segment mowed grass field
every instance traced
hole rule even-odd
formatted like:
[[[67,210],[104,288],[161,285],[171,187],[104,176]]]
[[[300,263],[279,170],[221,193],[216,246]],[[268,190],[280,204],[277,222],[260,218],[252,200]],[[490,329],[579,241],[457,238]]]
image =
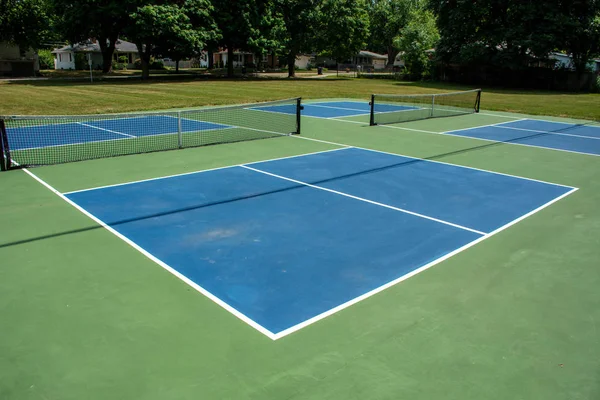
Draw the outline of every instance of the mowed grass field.
[[[0,82],[0,115],[46,115],[108,113],[190,107],[210,105],[235,104],[295,97],[301,96],[306,99],[327,98],[353,98],[368,99],[372,93],[408,94],[433,93],[473,89],[466,86],[437,83],[406,82],[378,79],[349,79],[321,78],[317,79],[300,79],[196,80],[172,82],[155,80],[147,82],[114,79],[94,83],[51,80],[47,81],[26,81]],[[483,88],[482,108],[488,110],[596,120],[600,120],[600,94],[575,93],[490,89]]]
[[[326,141],[439,161],[577,187],[576,192],[481,243],[408,280],[275,342],[242,322],[143,256],[20,169],[0,173],[0,325],[0,400],[199,400],[438,400],[600,400],[600,157],[430,133],[502,122],[522,115],[501,113],[484,114],[416,121],[387,127],[369,127],[362,123],[304,117],[301,137],[287,137],[110,158],[34,168],[30,171],[63,193],[76,190],[340,148]],[[361,79],[269,80],[158,82],[0,82],[0,115],[103,113],[241,103],[301,96],[305,98],[367,98],[372,93],[426,93],[471,89],[463,86]],[[600,119],[600,95],[483,89],[482,109],[587,120]]]

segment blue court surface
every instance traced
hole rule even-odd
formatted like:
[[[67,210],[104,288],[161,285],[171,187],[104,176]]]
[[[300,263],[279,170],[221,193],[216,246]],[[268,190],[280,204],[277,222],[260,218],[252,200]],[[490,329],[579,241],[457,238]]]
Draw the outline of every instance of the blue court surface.
[[[600,155],[600,126],[581,125],[539,120],[525,119],[469,129],[445,132],[444,133],[450,135],[467,137],[532,146],[593,155]]]
[[[83,121],[68,123],[41,125],[15,128],[7,128],[11,141],[11,150],[18,150],[104,141],[159,135],[172,134],[178,134],[178,120],[175,116],[157,115],[138,117]],[[231,126],[182,118],[181,121],[183,133],[229,128]]]
[[[321,118],[336,118],[356,116],[369,115],[370,111],[370,106],[368,102],[352,101],[338,101],[334,102],[329,102],[307,103],[303,105],[302,115],[305,116]],[[271,112],[295,114],[295,107],[287,105],[256,107],[254,109]],[[378,112],[382,112],[403,111],[417,109],[417,107],[381,104],[377,106]]]
[[[215,298],[233,312],[275,340],[339,309],[420,269],[424,269],[452,254],[468,247],[575,190],[569,187],[441,163],[355,148],[342,149],[127,184],[67,193],[66,197]]]

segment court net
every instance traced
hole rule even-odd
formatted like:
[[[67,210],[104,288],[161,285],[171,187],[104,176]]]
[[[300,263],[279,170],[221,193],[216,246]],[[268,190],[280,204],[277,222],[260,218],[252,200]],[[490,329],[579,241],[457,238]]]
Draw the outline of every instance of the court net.
[[[19,167],[54,164],[108,157],[201,146],[278,137],[300,133],[301,98],[269,102],[179,111],[94,115],[42,116],[14,116],[0,117],[0,162],[3,170]]]
[[[481,93],[481,89],[451,93],[418,95],[401,95],[375,94],[371,96],[371,100],[370,125],[387,124],[405,122],[416,120],[439,117],[453,116],[479,112]]]

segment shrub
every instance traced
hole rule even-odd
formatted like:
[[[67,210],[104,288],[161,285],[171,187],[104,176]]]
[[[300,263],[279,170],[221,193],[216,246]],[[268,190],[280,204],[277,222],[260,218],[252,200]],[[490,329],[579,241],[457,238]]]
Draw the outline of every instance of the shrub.
[[[75,69],[78,70],[83,70],[89,68],[87,54],[83,53],[75,53]]]
[[[162,60],[157,60],[151,59],[150,65],[150,69],[160,70],[165,68],[164,64]]]
[[[50,52],[52,51],[47,49],[43,49],[38,51],[38,56],[40,67],[40,69],[54,69],[54,55]]]

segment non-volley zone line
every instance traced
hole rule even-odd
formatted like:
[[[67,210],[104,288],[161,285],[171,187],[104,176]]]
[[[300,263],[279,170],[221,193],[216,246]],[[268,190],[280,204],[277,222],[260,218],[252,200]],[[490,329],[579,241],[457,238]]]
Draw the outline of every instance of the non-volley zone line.
[[[478,233],[385,207],[380,207],[345,191],[308,185],[290,174],[320,174],[322,165],[329,165],[329,174],[339,175],[341,164],[346,172],[355,170],[358,165],[384,165],[403,161],[401,157],[349,148],[339,149],[210,171],[210,173],[181,175],[176,177],[99,190],[75,192],[63,195],[135,248],[233,314],[272,339],[279,339],[410,277],[462,251],[571,193],[576,189],[519,180],[482,175],[461,167],[430,163],[408,164],[410,170],[391,170],[398,178],[411,179],[422,184],[409,190],[420,195],[412,197],[413,205],[433,188],[439,193],[428,198],[435,203],[445,193],[451,200],[437,203],[444,206],[457,201],[457,196],[447,193],[447,187],[437,189],[427,174],[440,174],[451,180],[458,173],[476,186],[462,195],[469,197],[481,190],[491,195],[506,196],[505,185],[525,188],[524,196],[535,196],[531,207],[523,208],[520,200],[514,203],[511,217],[493,224],[497,229]],[[393,195],[394,179],[373,178],[368,174],[359,179],[342,180],[346,187],[364,189],[373,197],[370,185],[375,182],[378,194]],[[507,205],[502,197],[493,202],[476,201],[479,211],[496,220],[501,214],[495,211],[492,204]],[[181,235],[197,237],[190,249],[182,248],[183,258],[173,251],[174,246],[186,245]],[[460,212],[467,219],[475,210],[465,202]],[[357,282],[347,268],[370,277]],[[138,198],[143,200],[153,208],[140,210]],[[164,233],[159,241],[153,240],[155,228]],[[192,263],[203,268],[190,268],[189,257],[201,257]],[[250,281],[238,274],[245,270],[254,277]],[[169,193],[169,202],[159,201],[163,193]],[[356,254],[368,255],[368,259],[354,260]],[[322,180],[322,175],[313,175],[309,182]],[[324,236],[315,237],[315,223]],[[230,255],[245,265],[231,264]],[[391,186],[380,186],[381,182],[391,182]],[[326,279],[332,273],[340,279]],[[288,174],[274,173],[283,168]],[[411,196],[404,187],[400,193]],[[242,293],[253,293],[251,300]],[[368,268],[358,272],[354,268]],[[374,261],[378,268],[371,268]]]

